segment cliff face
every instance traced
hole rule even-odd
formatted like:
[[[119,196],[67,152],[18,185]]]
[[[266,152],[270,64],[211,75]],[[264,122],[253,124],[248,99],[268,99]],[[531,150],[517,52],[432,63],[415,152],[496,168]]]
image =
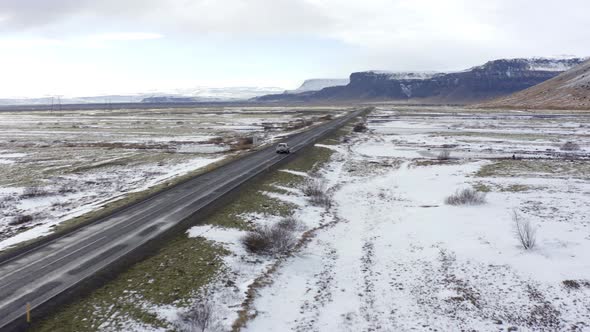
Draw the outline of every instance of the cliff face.
[[[328,87],[319,91],[285,95],[269,95],[257,98],[258,101],[332,101],[377,100],[422,101],[446,103],[463,103],[476,102],[510,94],[531,87],[554,77],[563,71],[581,63],[583,59],[516,59],[491,61],[483,65],[460,72],[450,73],[393,73],[374,71],[354,73],[350,75],[350,83],[345,86]]]
[[[496,99],[476,106],[484,108],[489,107],[501,108],[504,107],[534,109],[546,108],[551,109],[590,109],[590,61],[588,61],[540,84],[514,94]]]

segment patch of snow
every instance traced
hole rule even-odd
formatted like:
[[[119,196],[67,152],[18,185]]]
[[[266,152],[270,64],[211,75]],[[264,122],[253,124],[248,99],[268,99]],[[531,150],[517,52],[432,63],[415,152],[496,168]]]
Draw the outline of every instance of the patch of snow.
[[[301,176],[304,177],[308,177],[309,175],[307,173],[303,172],[297,171],[286,169],[281,169],[280,171],[295,175]]]
[[[368,73],[387,76],[388,79],[393,80],[420,80],[429,79],[439,75],[444,74],[442,73],[431,71],[426,71],[404,72],[387,71],[377,70],[373,70],[366,73]]]

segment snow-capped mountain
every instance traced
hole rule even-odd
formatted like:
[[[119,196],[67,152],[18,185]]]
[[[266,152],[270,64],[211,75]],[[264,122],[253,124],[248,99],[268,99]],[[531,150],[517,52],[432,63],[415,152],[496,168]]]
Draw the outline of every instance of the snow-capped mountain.
[[[373,70],[365,72],[367,73],[377,75],[381,75],[385,76],[389,79],[396,80],[417,80],[428,79],[445,73],[442,73],[431,71],[402,72],[386,71]]]
[[[284,101],[307,102],[375,100],[391,101],[410,101],[434,103],[471,103],[508,95],[515,92],[523,90],[557,76],[562,72],[582,63],[585,59],[579,58],[532,58],[530,59],[503,59],[491,61],[479,66],[473,67],[463,71],[446,73],[426,72],[402,72],[370,71],[358,72],[350,74],[350,82],[345,86],[328,87],[318,91],[295,94],[280,94],[258,97],[257,101]]]
[[[298,88],[294,90],[286,90],[285,93],[293,94],[306,92],[313,91],[318,91],[323,89],[327,87],[339,86],[343,86],[349,84],[349,79],[309,79],[304,81],[302,85]]]

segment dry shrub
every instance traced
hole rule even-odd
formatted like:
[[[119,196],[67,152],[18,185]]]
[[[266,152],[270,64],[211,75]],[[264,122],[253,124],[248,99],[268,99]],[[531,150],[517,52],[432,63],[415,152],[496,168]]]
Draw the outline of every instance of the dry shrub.
[[[440,160],[449,160],[451,156],[451,151],[447,149],[443,150],[441,150],[437,156],[437,159]]]
[[[192,306],[188,311],[184,313],[179,315],[179,321],[175,324],[178,331],[189,332],[203,332],[208,330],[212,326],[213,316],[213,311],[211,305],[207,302],[201,302]]]
[[[315,178],[310,180],[305,183],[302,189],[303,194],[306,196],[315,196],[320,195],[326,192],[327,190],[325,182],[320,179]]]
[[[10,206],[11,206],[10,202],[12,202],[16,200],[17,199],[13,196],[0,196],[0,209],[4,209],[9,207]]]
[[[566,280],[562,281],[563,286],[569,289],[579,289],[581,286],[579,282],[575,280]]]
[[[58,192],[60,194],[74,193],[77,192],[76,188],[71,184],[66,184],[59,187]]]
[[[323,207],[327,209],[328,209],[333,206],[333,201],[332,197],[325,193],[324,194],[315,196],[311,196],[309,199],[310,203],[315,206]]]
[[[289,130],[295,130],[310,126],[313,124],[313,121],[304,119],[300,119],[300,120],[289,122],[286,129]]]
[[[356,123],[353,128],[353,132],[366,132],[368,129],[367,125],[365,123],[361,122],[357,123]]]
[[[219,136],[211,138],[206,142],[213,144],[220,144],[224,143],[224,138]]]
[[[312,205],[321,207],[330,208],[333,202],[332,197],[328,193],[327,187],[325,183],[322,179],[316,178],[306,182],[302,189],[302,191]]]
[[[51,194],[50,192],[45,189],[41,187],[28,187],[27,189],[26,187],[21,197],[22,198],[31,198],[47,196]]]
[[[574,142],[569,141],[565,143],[559,148],[563,151],[576,151],[580,150],[580,145]]]
[[[477,191],[471,188],[465,188],[467,189],[457,190],[454,194],[450,196],[445,199],[445,203],[449,205],[480,205],[486,203],[485,194]]]
[[[278,222],[277,221],[277,226],[291,231],[300,231],[304,229],[304,225],[297,219],[291,216],[283,218]]]
[[[254,138],[252,137],[240,137],[235,143],[231,145],[231,149],[235,151],[240,150],[244,150],[252,148],[254,140]]]
[[[272,226],[261,226],[252,231],[248,232],[241,240],[244,245],[249,252],[260,255],[276,255],[285,254],[295,246],[296,242],[296,238],[294,234],[294,231],[277,223]]]
[[[515,236],[519,242],[525,250],[533,249],[536,244],[536,230],[529,220],[523,220],[517,212],[513,211],[512,215],[512,219],[514,223]]]
[[[16,215],[9,223],[9,225],[15,226],[16,225],[21,225],[33,221],[33,217],[30,215]]]

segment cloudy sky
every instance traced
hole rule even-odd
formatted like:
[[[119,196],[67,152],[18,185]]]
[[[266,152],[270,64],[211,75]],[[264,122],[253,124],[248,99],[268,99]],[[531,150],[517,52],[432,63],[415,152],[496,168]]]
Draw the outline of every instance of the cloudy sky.
[[[590,0],[363,0],[32,0],[0,0],[0,97],[58,95],[78,96],[111,93],[129,93],[199,86],[223,87],[234,86],[265,86],[294,88],[307,78],[346,78],[350,72],[372,69],[400,71],[421,70],[459,70],[497,58],[563,55],[590,56]]]

